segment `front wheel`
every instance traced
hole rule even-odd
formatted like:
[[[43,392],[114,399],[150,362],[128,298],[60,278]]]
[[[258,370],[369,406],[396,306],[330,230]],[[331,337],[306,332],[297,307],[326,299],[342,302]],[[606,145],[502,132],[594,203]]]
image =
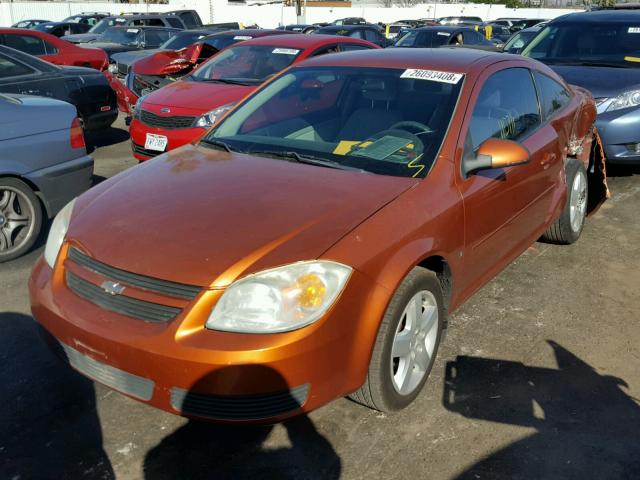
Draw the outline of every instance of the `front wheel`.
[[[576,242],[581,235],[585,223],[588,200],[588,186],[587,175],[583,163],[575,159],[568,159],[565,169],[567,185],[567,200],[564,208],[560,216],[546,231],[543,236],[544,240],[554,243],[567,245]]]
[[[395,411],[405,408],[417,397],[426,382],[433,365],[441,338],[445,315],[441,286],[435,274],[423,268],[415,267],[403,281],[393,296],[382,321],[375,343],[365,384],[350,397],[355,401],[371,408],[384,412]]]

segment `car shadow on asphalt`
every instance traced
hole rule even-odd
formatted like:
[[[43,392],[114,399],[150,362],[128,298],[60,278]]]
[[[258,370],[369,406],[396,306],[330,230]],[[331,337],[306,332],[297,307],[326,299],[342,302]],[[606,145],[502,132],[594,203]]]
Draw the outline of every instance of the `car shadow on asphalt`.
[[[640,430],[640,407],[637,400],[623,391],[627,385],[622,379],[598,373],[595,369],[555,342],[547,341],[555,354],[558,369],[532,367],[517,362],[461,356],[447,363],[443,399],[444,408],[471,419],[536,429],[534,433],[491,454],[469,467],[456,478],[463,479],[489,478],[494,479],[583,479],[587,478],[612,479],[640,478],[640,443],[638,437]]]
[[[127,141],[130,137],[128,131],[124,129],[115,127],[111,127],[94,131],[85,132],[85,140],[87,149],[87,153],[91,154],[98,148],[114,145]]]
[[[318,432],[313,423],[306,415],[301,415],[282,424],[288,436],[290,447],[269,448],[269,439],[274,426],[224,425],[192,420],[165,438],[147,453],[144,463],[145,479],[156,480],[183,478],[192,480],[199,479],[307,479],[329,480],[340,478],[341,460],[328,440]],[[255,412],[261,416],[266,411],[294,411],[290,408],[301,404],[298,389],[291,389],[279,373],[272,369],[258,365],[246,365],[239,367],[231,367],[214,372],[195,383],[181,400],[176,403],[183,412],[196,412],[199,417],[208,416],[223,418],[243,412],[250,417]],[[205,395],[206,391],[224,390],[234,385],[255,385],[255,381],[269,385],[270,391],[282,392],[278,395],[266,397],[246,396],[234,398]],[[248,370],[253,372],[243,378]]]
[[[64,368],[61,363],[40,338],[38,325],[30,316],[9,312],[0,312],[0,351],[2,355],[0,365],[0,401],[3,407],[0,411],[0,478],[16,478],[29,479],[36,478],[67,479],[92,478],[107,480],[115,478],[111,464],[103,449],[101,427],[96,408],[94,384],[69,368]]]

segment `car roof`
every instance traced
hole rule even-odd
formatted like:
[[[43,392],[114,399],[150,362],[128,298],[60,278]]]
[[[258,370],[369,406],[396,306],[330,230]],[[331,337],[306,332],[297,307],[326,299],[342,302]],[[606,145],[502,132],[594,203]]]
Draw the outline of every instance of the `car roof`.
[[[258,38],[262,36],[275,35],[284,35],[288,34],[292,35],[295,33],[288,33],[284,30],[270,29],[238,29],[234,30],[226,30],[210,34],[206,38],[213,38],[231,36],[249,36],[253,37]]]
[[[562,23],[572,23],[576,22],[583,23],[617,22],[621,23],[636,22],[640,22],[640,11],[628,10],[599,10],[595,11],[571,13],[557,18],[551,21],[554,25]]]
[[[282,47],[287,47],[304,49],[339,43],[356,43],[365,45],[369,45],[371,42],[361,41],[347,37],[332,35],[317,34],[309,35],[301,35],[290,34],[288,35],[276,35],[257,38],[245,41],[240,45],[272,45]]]
[[[471,31],[475,31],[475,28],[469,26],[461,25],[439,25],[433,26],[425,26],[412,29],[418,31],[431,31],[448,32]]]
[[[349,66],[381,68],[409,68],[451,71],[462,73],[467,73],[478,65],[483,68],[494,63],[510,59],[510,55],[485,50],[450,47],[448,48],[433,48],[379,49],[363,50],[341,53],[337,55],[323,55],[304,61],[305,65],[314,67]],[[518,59],[526,59],[517,55]]]
[[[328,25],[320,28],[319,30],[321,29],[326,31],[333,30],[337,31],[340,30],[354,30],[366,27],[379,28],[375,25],[371,24],[366,23],[368,24],[363,24],[351,25],[353,24],[345,25]]]
[[[139,30],[152,30],[157,29],[169,31],[181,32],[185,31],[183,29],[173,28],[174,27],[154,26],[150,26],[146,25],[124,26],[115,25],[110,27],[109,26],[109,30],[115,29],[116,30],[130,30],[134,29]]]

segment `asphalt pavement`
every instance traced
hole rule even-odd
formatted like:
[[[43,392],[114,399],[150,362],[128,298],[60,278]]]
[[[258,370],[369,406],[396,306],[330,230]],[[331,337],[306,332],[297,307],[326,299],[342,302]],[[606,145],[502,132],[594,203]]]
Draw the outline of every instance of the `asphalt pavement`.
[[[190,421],[143,405],[82,377],[60,363],[39,340],[30,311],[26,285],[30,270],[43,247],[0,268],[0,479],[222,479],[226,478],[325,479],[406,479],[640,479],[640,297],[640,168],[615,169],[609,181],[613,197],[589,220],[580,242],[568,247],[537,243],[451,316],[449,331],[425,391],[413,405],[396,415],[383,415],[342,398],[304,417],[271,427],[224,427]],[[110,131],[89,137],[96,163],[96,181],[135,166],[122,120]]]

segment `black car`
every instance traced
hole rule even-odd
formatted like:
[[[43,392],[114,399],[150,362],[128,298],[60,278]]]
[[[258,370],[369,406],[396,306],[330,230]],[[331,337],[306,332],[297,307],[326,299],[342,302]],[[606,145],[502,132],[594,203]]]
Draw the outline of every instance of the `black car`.
[[[106,17],[110,16],[111,14],[107,12],[83,12],[83,13],[72,15],[61,21],[65,22],[89,25],[90,28],[97,24],[101,20]]]
[[[12,25],[11,28],[19,28],[32,29],[36,27],[37,25],[50,22],[50,20],[26,19],[28,20],[22,20]]]
[[[311,33],[315,34],[336,35],[362,39],[369,41],[384,48],[393,44],[390,40],[386,38],[378,26],[370,24],[366,24],[362,25],[331,25],[320,28]]]
[[[99,48],[104,50],[110,58],[113,54],[138,50],[157,49],[168,40],[182,30],[170,28],[158,27],[146,27],[110,27],[94,42],[85,45],[89,48]]]
[[[443,25],[441,26],[430,26],[413,29],[409,31],[396,42],[394,47],[403,48],[435,48],[443,46],[470,46],[478,48],[496,49],[496,46],[472,27],[450,26]]]
[[[69,22],[48,22],[37,25],[32,29],[47,33],[59,37],[63,37],[68,35],[83,34],[88,32],[92,27],[88,24]]]
[[[163,14],[143,14],[133,13],[106,17],[101,20],[86,33],[66,36],[62,39],[75,43],[86,43],[98,41],[99,37],[109,28],[114,27],[143,27],[147,26],[154,27],[162,27],[180,29],[185,29],[185,23],[177,11]]]
[[[48,97],[66,101],[73,104],[76,108],[85,128],[91,130],[109,127],[116,119],[118,114],[116,94],[111,88],[105,76],[97,70],[81,67],[59,67],[29,55],[7,47],[0,46],[0,93],[15,93]]]

